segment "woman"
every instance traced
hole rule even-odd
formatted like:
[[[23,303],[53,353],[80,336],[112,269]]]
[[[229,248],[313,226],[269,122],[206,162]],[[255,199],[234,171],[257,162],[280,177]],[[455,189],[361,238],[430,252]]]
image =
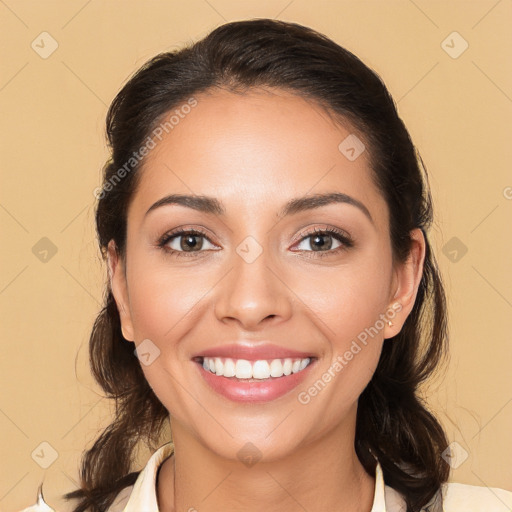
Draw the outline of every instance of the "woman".
[[[90,342],[91,370],[106,393],[117,401],[116,418],[83,456],[80,489],[66,495],[75,511],[296,511],[455,511],[498,510],[512,503],[511,491],[448,483],[450,454],[444,429],[418,397],[418,387],[437,369],[446,353],[447,325],[444,288],[427,235],[433,215],[427,177],[406,129],[384,84],[357,57],[317,32],[297,24],[259,19],[225,24],[189,48],[156,56],[142,67],[120,91],[109,110],[106,127],[113,156],[106,166],[96,214],[99,243],[110,273],[105,306],[95,322]],[[140,441],[155,451],[142,472],[129,472]],[[160,443],[167,417],[170,421],[172,442]],[[33,510],[46,510],[42,495]]]

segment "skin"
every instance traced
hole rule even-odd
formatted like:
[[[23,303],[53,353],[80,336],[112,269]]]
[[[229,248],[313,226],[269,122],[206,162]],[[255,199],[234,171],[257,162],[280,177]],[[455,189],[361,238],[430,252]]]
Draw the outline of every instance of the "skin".
[[[230,510],[284,512],[302,509],[312,512],[328,510],[371,511],[376,481],[361,466],[354,449],[357,400],[376,369],[384,340],[398,334],[413,306],[423,270],[425,243],[421,230],[412,231],[413,244],[408,262],[393,267],[387,204],[371,179],[367,150],[350,162],[337,147],[354,129],[346,122],[342,127],[315,103],[276,89],[254,89],[242,95],[221,90],[196,96],[199,104],[150,152],[143,166],[142,179],[128,210],[126,261],[118,256],[113,241],[109,246],[109,277],[121,318],[123,336],[137,345],[149,338],[161,352],[149,366],[141,365],[148,382],[170,414],[175,453],[163,463],[156,486],[161,512],[196,510],[203,512]],[[318,360],[307,381],[281,398],[262,404],[236,404],[217,394],[202,380],[192,356],[210,347],[243,340],[264,341],[317,354]],[[397,302],[403,309],[369,343],[305,406],[296,397],[318,380],[361,333]],[[369,209],[373,223],[355,205],[335,203],[280,219],[277,212],[292,198],[321,192],[343,192],[362,202]],[[157,239],[178,226],[205,229],[209,240],[198,238],[199,249],[180,259],[158,247]],[[144,216],[151,204],[171,193],[210,195],[221,201],[226,210],[225,216],[203,213],[181,205],[165,205]],[[347,231],[354,240],[354,246],[334,253],[340,242],[326,236],[332,252],[321,259],[313,249],[314,237],[303,237],[327,226]],[[253,263],[247,263],[235,250],[248,235],[257,240],[263,252]],[[241,462],[236,453],[249,441],[261,452],[262,459],[250,468]],[[179,237],[167,246],[184,251]]]

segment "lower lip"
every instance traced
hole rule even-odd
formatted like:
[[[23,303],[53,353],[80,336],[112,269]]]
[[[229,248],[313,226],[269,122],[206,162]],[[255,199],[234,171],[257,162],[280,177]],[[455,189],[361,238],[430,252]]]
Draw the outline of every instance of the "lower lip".
[[[289,392],[296,387],[308,376],[310,369],[315,363],[317,359],[313,359],[307,367],[300,371],[286,376],[271,378],[265,380],[248,382],[234,378],[228,378],[223,376],[219,376],[203,368],[202,363],[196,363],[201,374],[209,386],[215,391],[230,400],[237,402],[266,402],[277,399]]]

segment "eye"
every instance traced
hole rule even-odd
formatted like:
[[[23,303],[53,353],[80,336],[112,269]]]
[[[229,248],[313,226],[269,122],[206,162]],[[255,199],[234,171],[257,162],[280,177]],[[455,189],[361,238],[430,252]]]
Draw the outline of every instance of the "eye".
[[[204,252],[204,242],[211,244],[210,248],[206,247],[206,249],[215,248],[215,247],[209,240],[206,234],[200,230],[194,229],[189,230],[179,230],[167,233],[162,236],[158,242],[158,246],[167,252],[175,256],[192,256],[192,253]]]
[[[308,252],[318,253],[316,255],[310,257],[322,257],[327,255],[331,255],[340,251],[353,247],[354,243],[350,236],[346,233],[340,230],[333,228],[319,229],[317,228],[311,232],[302,235],[301,241],[298,245],[299,249]],[[301,249],[300,245],[304,245],[309,246],[310,249],[302,247]],[[333,247],[333,240],[339,244]]]
[[[320,229],[316,228],[308,233],[302,234],[298,246],[299,250],[309,253],[315,253],[307,257],[322,257],[332,255],[349,248],[353,247],[354,243],[350,236],[343,231],[333,228]],[[210,241],[206,233],[198,229],[178,229],[163,235],[158,242],[158,246],[167,253],[174,257],[190,256],[194,256],[194,254],[201,253],[208,249],[215,249],[216,246]],[[333,248],[333,238],[337,244]],[[205,248],[205,242],[211,246]],[[308,245],[309,249],[301,246]]]

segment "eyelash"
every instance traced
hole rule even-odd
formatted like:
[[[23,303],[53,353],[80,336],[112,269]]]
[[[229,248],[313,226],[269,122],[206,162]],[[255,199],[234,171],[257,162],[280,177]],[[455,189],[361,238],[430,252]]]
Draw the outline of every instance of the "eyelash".
[[[337,254],[341,251],[354,247],[354,242],[348,234],[335,228],[329,228],[323,229],[315,228],[314,230],[301,234],[297,244],[308,238],[318,234],[331,236],[343,244],[334,249],[323,251],[302,251],[308,253],[316,253],[316,256],[307,256],[314,258],[320,258]],[[191,257],[196,254],[205,251],[178,251],[167,247],[167,244],[174,238],[186,235],[200,236],[206,238],[209,242],[213,244],[209,239],[206,233],[199,229],[184,230],[180,229],[166,233],[158,240],[157,245],[165,252],[174,257]]]

